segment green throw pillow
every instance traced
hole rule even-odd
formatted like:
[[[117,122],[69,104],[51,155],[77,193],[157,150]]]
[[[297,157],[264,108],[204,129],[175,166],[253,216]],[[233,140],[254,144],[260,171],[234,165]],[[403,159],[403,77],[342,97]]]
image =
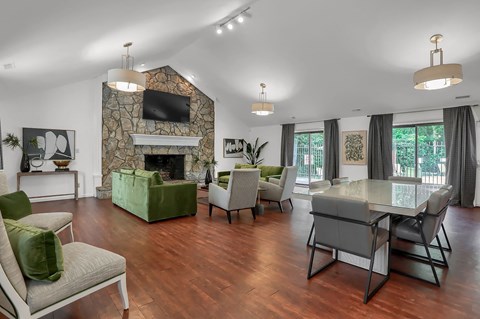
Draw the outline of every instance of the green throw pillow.
[[[60,241],[56,234],[51,231],[47,231],[34,227],[22,224],[13,220],[4,219],[4,222],[12,249],[22,272],[24,276],[34,280],[39,280],[56,281],[60,278],[63,271],[63,255],[62,246]]]
[[[27,216],[32,213],[32,209],[30,201],[27,195],[22,191],[11,193],[0,196],[0,211],[4,219],[8,219],[17,220]]]
[[[143,177],[150,178],[152,182],[151,185],[153,186],[157,185],[161,185],[163,184],[163,180],[158,171],[149,171],[138,169],[136,169],[134,173],[134,175]]]
[[[248,164],[236,163],[234,168],[237,169],[242,169],[255,168],[258,166],[253,164]]]
[[[121,173],[126,174],[134,174],[135,170],[136,169],[130,168],[121,168],[120,171]]]

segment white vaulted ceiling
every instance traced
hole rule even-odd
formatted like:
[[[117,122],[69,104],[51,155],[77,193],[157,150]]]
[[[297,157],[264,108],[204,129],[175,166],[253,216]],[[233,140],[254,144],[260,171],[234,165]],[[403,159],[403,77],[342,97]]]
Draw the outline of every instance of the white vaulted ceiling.
[[[453,1],[437,0],[420,1],[350,0],[321,1],[315,0],[260,0],[256,1],[194,0],[179,0],[99,1],[45,0],[41,1],[3,1],[0,11],[0,100],[27,90],[40,90],[98,76],[119,65],[124,43],[130,41],[134,43],[131,51],[137,64],[147,63],[141,70],[151,69],[168,64],[185,76],[195,74],[194,84],[231,111],[234,116],[251,126],[326,119],[378,113],[399,112],[473,103],[479,101],[480,75],[480,18],[480,0]],[[464,82],[454,87],[436,91],[417,91],[413,89],[412,76],[416,70],[428,66],[431,44],[428,37],[436,33],[443,34],[444,63],[463,63]],[[269,100],[275,104],[275,114],[266,118],[250,114],[250,105],[258,98],[259,82],[266,82]],[[249,6],[249,16],[244,24],[217,36],[214,26],[229,15],[237,13]],[[15,63],[15,70],[3,70],[3,64]],[[455,96],[470,95],[470,99],[457,101]]]

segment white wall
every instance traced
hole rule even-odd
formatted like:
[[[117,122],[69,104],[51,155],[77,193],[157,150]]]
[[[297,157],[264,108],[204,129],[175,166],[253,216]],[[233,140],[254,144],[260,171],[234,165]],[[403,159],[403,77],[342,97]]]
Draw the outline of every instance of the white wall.
[[[62,129],[76,130],[76,159],[69,164],[70,170],[79,170],[79,197],[94,196],[94,178],[96,155],[95,144],[98,139],[97,135],[101,134],[94,120],[97,107],[101,107],[98,103],[101,92],[100,80],[93,79],[67,85],[42,92],[33,93],[7,101],[0,101],[0,118],[2,122],[2,134],[4,138],[7,133],[13,133],[22,138],[22,127]],[[73,192],[73,177],[68,175],[58,176],[23,177],[21,181],[22,189],[30,196],[68,193]],[[21,151],[17,149],[13,151],[4,147],[4,170],[8,179],[8,184],[11,191],[16,190],[16,174],[19,170],[19,165],[21,157]],[[55,170],[55,165],[50,161],[46,161],[41,170]]]
[[[228,108],[219,101],[215,101],[215,158],[218,162],[218,166],[215,168],[216,172],[221,171],[229,170],[233,169],[235,163],[240,163],[245,160],[242,158],[223,158],[223,138],[248,139],[248,127],[229,112]]]
[[[368,142],[368,130],[369,126],[370,118],[365,116],[358,117],[344,118],[338,122],[339,128],[340,139],[339,144],[340,149],[339,153],[340,157],[340,177],[349,177],[349,179],[354,180],[364,179],[368,178],[368,172],[367,165],[342,165],[342,145],[341,147],[342,140],[342,131],[358,131],[363,130],[367,131],[367,140]],[[367,148],[369,147],[367,142]]]
[[[276,166],[280,165],[281,138],[282,130],[281,125],[270,125],[272,126],[254,127],[250,128],[249,137],[248,142],[254,143],[257,137],[259,138],[259,145],[263,144],[263,143],[268,141],[268,143],[263,150],[260,157],[265,159],[262,164],[267,165],[272,165]]]

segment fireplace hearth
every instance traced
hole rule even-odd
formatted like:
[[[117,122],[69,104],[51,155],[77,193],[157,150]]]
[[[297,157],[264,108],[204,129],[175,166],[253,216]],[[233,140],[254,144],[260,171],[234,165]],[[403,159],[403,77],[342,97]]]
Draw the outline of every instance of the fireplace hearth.
[[[181,180],[185,179],[185,155],[145,155],[145,170],[152,171],[159,171],[162,179],[167,180]]]

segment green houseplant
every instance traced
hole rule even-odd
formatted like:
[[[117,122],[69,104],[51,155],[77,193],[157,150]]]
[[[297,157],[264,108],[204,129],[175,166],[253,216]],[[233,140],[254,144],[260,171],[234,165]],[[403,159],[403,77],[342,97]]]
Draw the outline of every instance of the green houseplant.
[[[268,141],[262,144],[263,145],[258,145],[258,138],[259,140],[258,136],[254,144],[248,143],[244,140],[243,141],[246,145],[246,149],[244,155],[246,159],[249,164],[257,165],[262,163],[264,159],[259,157],[263,149],[268,143]]]
[[[26,153],[25,149],[22,145],[19,138],[14,134],[8,132],[6,136],[3,140],[3,144],[15,151],[16,148],[19,148],[22,152],[22,157],[20,165],[20,171],[23,172],[29,172],[30,170],[30,165],[28,156]],[[36,138],[32,138],[29,142],[29,144],[35,147],[37,147],[38,143]]]
[[[201,163],[203,167],[206,171],[205,180],[205,184],[208,188],[208,186],[213,180],[213,176],[215,167],[218,163],[219,162],[213,159],[211,160],[205,159],[207,160],[202,160],[197,156],[195,156],[194,160],[194,164]]]

